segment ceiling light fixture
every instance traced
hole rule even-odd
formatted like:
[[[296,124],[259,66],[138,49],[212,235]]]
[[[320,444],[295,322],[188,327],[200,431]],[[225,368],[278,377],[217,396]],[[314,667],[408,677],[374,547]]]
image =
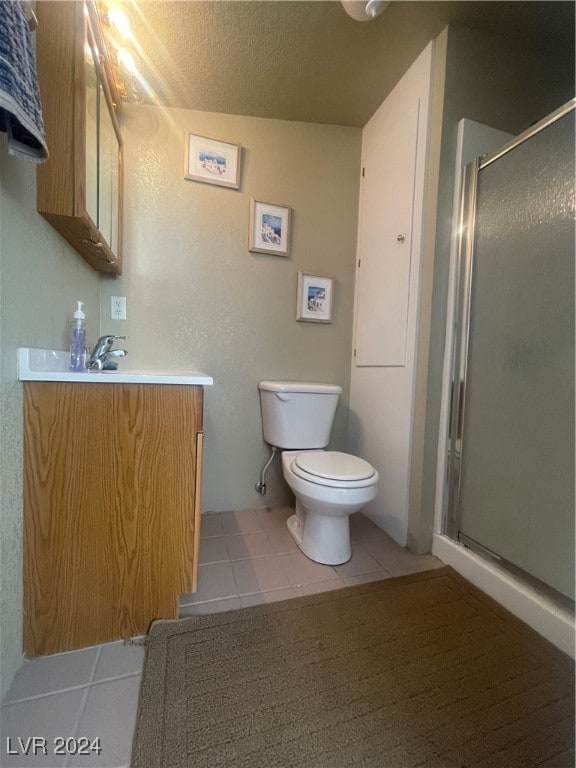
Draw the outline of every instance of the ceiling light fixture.
[[[341,0],[342,5],[347,14],[357,21],[368,21],[375,18],[380,15],[389,4],[390,0]]]

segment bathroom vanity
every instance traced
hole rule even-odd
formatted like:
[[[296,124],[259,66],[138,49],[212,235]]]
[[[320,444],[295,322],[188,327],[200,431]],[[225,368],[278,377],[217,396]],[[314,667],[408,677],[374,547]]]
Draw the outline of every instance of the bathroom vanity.
[[[79,374],[34,369],[20,362],[20,378],[24,380],[24,646],[26,656],[49,654],[145,634],[153,620],[177,618],[179,594],[195,591],[199,548],[203,431],[203,387],[212,383],[212,378],[198,372],[148,373],[128,371]],[[18,350],[21,355],[35,350]]]

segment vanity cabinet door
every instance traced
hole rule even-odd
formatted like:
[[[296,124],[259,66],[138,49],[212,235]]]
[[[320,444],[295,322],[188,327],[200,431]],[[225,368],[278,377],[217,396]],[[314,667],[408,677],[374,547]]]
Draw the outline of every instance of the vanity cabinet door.
[[[146,633],[152,620],[177,618],[179,595],[195,589],[200,512],[203,388],[196,386],[35,382],[25,382],[24,580],[25,584],[25,613],[24,644],[27,657],[53,653],[131,637]]]

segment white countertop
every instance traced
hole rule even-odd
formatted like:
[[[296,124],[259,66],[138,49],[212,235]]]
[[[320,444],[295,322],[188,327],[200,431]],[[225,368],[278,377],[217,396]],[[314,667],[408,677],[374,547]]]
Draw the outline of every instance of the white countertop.
[[[213,384],[213,378],[200,371],[178,370],[132,370],[121,367],[115,371],[89,371],[80,373],[70,372],[68,368],[69,355],[66,351],[29,348],[18,348],[18,379],[25,381],[52,381],[90,383],[182,384],[208,386]]]

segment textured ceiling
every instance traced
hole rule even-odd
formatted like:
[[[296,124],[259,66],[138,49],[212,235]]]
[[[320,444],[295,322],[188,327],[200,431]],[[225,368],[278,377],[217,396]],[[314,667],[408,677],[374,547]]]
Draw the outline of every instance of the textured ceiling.
[[[213,0],[205,3],[200,0],[139,0],[132,14],[135,33],[143,51],[143,68],[161,102],[168,106],[262,117],[357,126],[365,124],[429,40],[437,36],[449,21],[496,32],[512,40],[527,39],[534,50],[554,59],[559,67],[572,66],[574,51],[574,2],[500,2],[467,0],[463,2],[392,2],[376,20],[359,23],[348,16],[340,3],[330,0]]]

